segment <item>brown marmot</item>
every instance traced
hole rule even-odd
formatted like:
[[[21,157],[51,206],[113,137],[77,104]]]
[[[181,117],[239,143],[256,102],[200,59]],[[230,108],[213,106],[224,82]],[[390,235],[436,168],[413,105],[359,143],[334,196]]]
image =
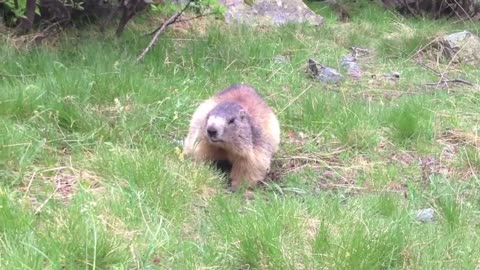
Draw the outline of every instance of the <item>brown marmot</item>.
[[[270,169],[273,154],[278,151],[280,142],[280,125],[276,115],[254,88],[245,84],[237,84],[224,89],[201,103],[192,116],[189,131],[184,143],[183,153],[187,156],[193,156],[194,160],[201,161],[228,161],[231,165],[231,190],[235,192],[241,184],[245,183],[247,187],[253,187],[265,178]]]

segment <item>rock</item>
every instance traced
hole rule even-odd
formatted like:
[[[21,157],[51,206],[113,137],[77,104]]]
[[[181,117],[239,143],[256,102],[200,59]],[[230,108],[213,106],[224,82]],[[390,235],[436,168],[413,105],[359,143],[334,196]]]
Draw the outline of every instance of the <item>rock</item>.
[[[219,3],[224,5],[226,8],[225,19],[228,24],[234,22],[257,26],[277,26],[289,23],[307,23],[311,25],[318,26],[324,24],[324,19],[308,8],[302,0],[219,0]]]
[[[384,77],[389,80],[396,82],[400,79],[400,73],[395,71],[396,72],[393,72],[389,74],[385,74]]]
[[[357,58],[351,55],[347,55],[343,57],[341,61],[341,66],[347,70],[348,75],[354,79],[358,79],[362,77],[363,73],[362,69],[360,67],[357,63]]]
[[[476,65],[480,65],[480,38],[468,31],[463,31],[444,36],[440,39],[436,45],[444,56],[453,61],[458,63],[459,62],[467,64]]]
[[[422,209],[417,211],[416,214],[416,219],[421,222],[432,222],[434,219],[434,211],[432,208],[428,208],[426,209]]]
[[[273,58],[273,62],[277,64],[284,64],[289,62],[288,58],[285,56],[281,55],[277,55]]]
[[[304,133],[300,131],[300,132],[297,133],[299,139],[304,140],[307,138],[307,135]]]
[[[343,77],[339,72],[332,68],[319,64],[314,60],[309,58],[308,63],[308,70],[307,70],[311,75],[314,78],[326,83],[338,83]],[[317,67],[320,66],[320,68]]]
[[[185,146],[184,145],[184,140],[173,140],[173,143],[178,146],[181,147]]]
[[[348,197],[346,195],[342,194],[339,195],[340,201],[340,203],[343,205],[347,203],[348,201]]]
[[[332,68],[328,67],[322,65],[320,69],[320,73],[319,74],[318,79],[326,83],[336,83],[340,81],[343,77],[338,71]]]

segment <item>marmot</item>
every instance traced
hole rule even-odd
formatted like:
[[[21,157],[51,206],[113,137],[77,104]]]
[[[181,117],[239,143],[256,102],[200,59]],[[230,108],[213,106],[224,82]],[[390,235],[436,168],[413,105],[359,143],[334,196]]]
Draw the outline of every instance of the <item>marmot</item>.
[[[201,103],[193,114],[188,134],[185,140],[183,152],[186,156],[193,156],[194,160],[215,162],[228,161],[231,166],[231,190],[234,191],[245,182],[247,187],[254,187],[257,183],[265,178],[270,169],[272,158],[279,148],[280,140],[280,124],[275,114],[255,89],[251,86],[244,84],[237,84],[226,88]]]

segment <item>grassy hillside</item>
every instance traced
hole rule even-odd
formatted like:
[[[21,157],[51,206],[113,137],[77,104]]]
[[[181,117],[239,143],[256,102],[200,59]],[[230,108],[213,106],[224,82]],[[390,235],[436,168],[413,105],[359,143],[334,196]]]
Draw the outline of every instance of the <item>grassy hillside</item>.
[[[140,34],[154,27],[150,18],[138,17],[121,40],[102,34],[95,29],[69,32],[46,45],[27,51],[13,37],[3,36],[0,48],[0,268],[5,269],[403,269],[474,269],[480,265],[480,154],[479,150],[480,88],[454,84],[447,88],[434,88],[426,84],[439,81],[438,76],[414,61],[419,59],[431,67],[478,84],[480,76],[477,68],[436,61],[417,52],[439,34],[466,29],[479,34],[478,24],[404,19],[379,9],[367,6],[354,11],[353,21],[340,24],[326,7],[315,3],[314,8],[327,19],[324,27],[289,26],[268,30],[258,30],[214,24],[208,28],[189,29],[181,26],[165,35],[141,65],[133,61],[150,40]],[[255,191],[255,199],[246,201],[240,193],[226,193],[225,176],[207,165],[195,164],[181,156],[177,142],[186,135],[190,115],[200,100],[227,86],[240,81],[256,86],[278,115],[282,125],[282,149],[275,158],[273,179]],[[366,74],[358,83],[347,78],[339,87],[314,81],[305,74],[305,66],[309,57],[341,71],[340,61],[351,46],[368,48],[374,51],[359,61]],[[417,222],[414,212],[425,208],[434,208],[434,221],[425,223]],[[384,74],[401,73],[398,83],[384,78]]]

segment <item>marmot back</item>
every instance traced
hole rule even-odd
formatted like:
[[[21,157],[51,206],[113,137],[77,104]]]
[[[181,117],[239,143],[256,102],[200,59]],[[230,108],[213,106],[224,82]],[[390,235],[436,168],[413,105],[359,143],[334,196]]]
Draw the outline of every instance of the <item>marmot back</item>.
[[[252,86],[240,84],[226,88],[207,100],[201,103],[192,116],[189,133],[185,141],[184,154],[193,156],[195,160],[216,161],[228,160],[232,166],[231,176],[232,180],[232,189],[236,189],[244,180],[251,186],[264,179],[270,168],[272,156],[278,150],[280,142],[280,128],[278,120],[273,111]]]

